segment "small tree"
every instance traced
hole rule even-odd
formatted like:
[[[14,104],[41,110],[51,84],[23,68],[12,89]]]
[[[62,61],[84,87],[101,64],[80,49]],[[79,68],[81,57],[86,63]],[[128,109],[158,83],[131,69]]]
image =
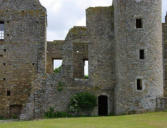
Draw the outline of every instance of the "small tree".
[[[69,104],[69,111],[73,113],[77,114],[82,111],[88,111],[88,112],[92,111],[97,104],[96,101],[96,96],[93,95],[89,93],[85,92],[80,92],[82,93],[78,93],[73,96],[72,97]]]

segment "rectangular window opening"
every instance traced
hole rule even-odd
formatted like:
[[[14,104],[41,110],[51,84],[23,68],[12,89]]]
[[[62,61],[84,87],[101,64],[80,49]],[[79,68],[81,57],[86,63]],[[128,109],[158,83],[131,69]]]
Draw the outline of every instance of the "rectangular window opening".
[[[0,21],[0,40],[4,40],[4,22],[2,21]]]
[[[144,49],[142,49],[139,51],[140,57],[140,59],[143,59],[141,60],[145,59],[145,53]]]
[[[53,68],[54,72],[59,73],[61,71],[62,63],[63,62],[62,59],[53,59]]]
[[[142,80],[143,79],[137,79],[137,90],[142,90],[143,89]]]
[[[88,69],[89,71],[88,67],[89,68],[88,64],[88,60],[84,60],[84,77],[87,78],[88,78],[89,74]]]
[[[7,96],[10,96],[11,94],[10,90],[7,90]]]
[[[136,19],[136,28],[143,28],[143,24],[142,19]]]

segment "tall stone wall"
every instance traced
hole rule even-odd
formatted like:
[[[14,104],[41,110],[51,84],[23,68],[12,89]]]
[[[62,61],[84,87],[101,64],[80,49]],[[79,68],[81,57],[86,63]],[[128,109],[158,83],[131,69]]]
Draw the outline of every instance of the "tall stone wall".
[[[132,0],[114,0],[115,18],[115,27],[116,49],[116,72],[117,82],[115,90],[115,110],[116,114],[130,113],[134,112],[153,111],[156,109],[156,97],[163,97],[163,75],[162,52],[162,40],[161,7],[161,0],[144,0],[140,1]],[[139,59],[139,50],[144,48],[145,52],[145,57],[143,60]],[[142,28],[136,28],[136,19],[142,19],[142,24],[143,24]],[[142,90],[137,90],[137,79],[142,79]]]
[[[88,8],[87,11],[87,23],[88,31],[90,36],[89,45],[89,51],[88,55],[89,59],[89,79],[91,86],[96,86],[104,88],[110,88],[110,89],[114,88],[115,84],[115,50],[114,31],[114,10],[113,6],[109,7],[102,7]]]
[[[28,98],[32,88],[31,83],[35,78],[38,72],[45,72],[45,60],[46,56],[45,52],[46,44],[45,42],[46,38],[46,11],[44,7],[42,7],[38,0],[7,0],[9,1],[0,0],[0,21],[4,21],[5,28],[4,32],[5,34],[4,40],[0,41],[0,62],[1,67],[0,72],[0,86],[1,90],[0,101],[0,116],[8,117],[17,116],[19,115],[21,110],[23,106],[26,102]]]
[[[114,97],[115,77],[115,49],[114,28],[114,10],[113,6],[110,7],[92,7],[87,9],[86,12],[87,19],[86,22],[88,30],[90,37],[88,48],[89,69],[89,83],[92,88],[97,88],[101,91],[100,92],[97,97],[101,95],[109,97],[108,98],[108,112],[112,114],[114,113]],[[110,90],[111,91],[106,91],[106,90]]]

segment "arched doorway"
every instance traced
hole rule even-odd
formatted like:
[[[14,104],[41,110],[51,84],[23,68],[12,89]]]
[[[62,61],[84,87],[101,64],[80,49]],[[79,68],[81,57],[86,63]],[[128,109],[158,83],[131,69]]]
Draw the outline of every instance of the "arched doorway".
[[[108,114],[108,97],[104,95],[102,95],[98,97],[98,115],[101,116],[107,116]]]

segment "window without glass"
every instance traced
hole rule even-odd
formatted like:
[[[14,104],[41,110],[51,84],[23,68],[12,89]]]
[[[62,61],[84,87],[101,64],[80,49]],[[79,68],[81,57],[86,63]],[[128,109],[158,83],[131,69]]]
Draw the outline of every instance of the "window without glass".
[[[7,96],[10,96],[11,94],[10,90],[7,90]]]
[[[84,76],[88,76],[88,60],[84,60]]]
[[[4,40],[4,22],[2,21],[0,21],[0,40]]]
[[[53,59],[53,70],[56,71],[54,70],[59,71],[61,68],[62,64],[62,60],[60,59]]]
[[[142,90],[143,89],[142,85],[143,87],[142,83],[143,85],[142,80],[143,79],[137,79],[137,90]]]
[[[142,19],[136,19],[136,28],[143,28],[143,24]]]
[[[140,57],[138,58],[142,59],[145,59],[145,54],[144,49],[141,49],[139,52]]]

